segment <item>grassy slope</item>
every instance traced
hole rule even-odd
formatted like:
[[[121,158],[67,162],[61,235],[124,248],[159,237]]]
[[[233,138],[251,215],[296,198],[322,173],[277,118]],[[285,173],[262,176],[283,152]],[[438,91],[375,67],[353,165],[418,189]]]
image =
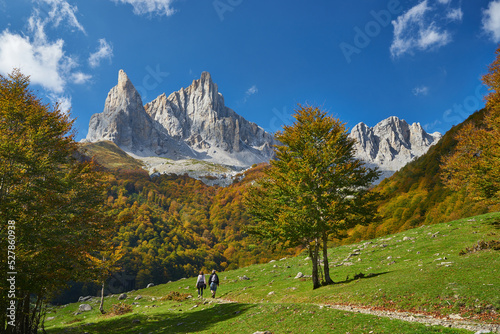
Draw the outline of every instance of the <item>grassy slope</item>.
[[[80,146],[82,152],[91,157],[94,157],[98,163],[106,168],[113,169],[133,169],[142,168],[143,164],[139,161],[133,158],[126,153],[114,143],[109,141],[99,141],[101,142],[89,143],[81,143]]]
[[[469,116],[467,120],[446,132],[438,143],[430,147],[427,153],[409,163],[391,177],[382,181],[374,190],[382,194],[384,199],[378,204],[378,211],[384,219],[369,226],[358,226],[350,232],[350,238],[343,242],[350,243],[363,239],[369,239],[406,230],[425,224],[429,225],[500,210],[498,206],[489,208],[481,202],[472,201],[464,192],[455,192],[445,187],[441,179],[440,168],[442,159],[454,151],[457,143],[455,139],[458,132],[468,123],[481,124],[484,117],[485,110],[480,110]]]
[[[453,313],[471,319],[499,322],[500,300],[500,259],[498,251],[486,250],[461,256],[458,252],[482,240],[500,239],[500,213],[408,230],[392,236],[375,239],[367,242],[330,249],[330,261],[338,265],[358,248],[360,252],[346,261],[352,265],[342,265],[332,268],[332,277],[337,284],[312,291],[310,279],[295,279],[297,272],[310,273],[311,263],[302,256],[220,273],[221,283],[218,298],[239,302],[226,304],[212,303],[205,304],[195,298],[180,302],[158,300],[172,291],[195,294],[195,277],[133,292],[131,296],[142,295],[139,306],[134,306],[134,313],[113,317],[104,317],[98,314],[97,306],[90,312],[74,316],[79,303],[49,310],[48,317],[56,317],[46,323],[47,333],[111,333],[184,333],[188,332],[211,333],[250,333],[260,330],[269,330],[275,333],[304,333],[312,330],[316,333],[405,333],[467,333],[468,331],[435,327],[430,328],[420,324],[409,323],[372,316],[320,308],[317,304],[350,304],[445,315]],[[106,308],[119,301],[115,297],[106,298]],[[369,278],[353,279],[354,274],[371,274]],[[124,303],[133,303],[133,298],[129,297]],[[250,280],[239,280],[245,274]],[[140,324],[133,324],[132,320],[139,320]]]

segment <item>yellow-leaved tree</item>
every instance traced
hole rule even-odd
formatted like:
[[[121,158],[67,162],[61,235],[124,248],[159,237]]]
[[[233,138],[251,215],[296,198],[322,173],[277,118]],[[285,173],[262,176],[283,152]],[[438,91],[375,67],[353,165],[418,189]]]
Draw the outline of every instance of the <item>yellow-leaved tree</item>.
[[[484,84],[488,87],[489,93],[486,97],[486,108],[487,112],[483,121],[479,124],[467,123],[456,137],[458,143],[454,152],[442,160],[442,178],[446,186],[456,190],[465,189],[473,199],[486,201],[496,204],[500,198],[500,46],[496,52],[496,58],[493,63],[489,65],[489,72],[482,79]]]
[[[276,133],[276,138],[280,145],[275,148],[276,157],[262,179],[258,180],[247,192],[245,203],[255,223],[247,231],[284,247],[294,247],[301,246],[307,248],[312,262],[312,271],[313,289],[322,286],[319,277],[320,250],[323,251],[323,284],[332,284],[327,251],[328,241],[334,238],[341,239],[347,236],[345,231],[359,224],[367,224],[375,213],[374,200],[377,194],[369,191],[369,187],[379,174],[375,169],[367,168],[364,163],[354,157],[354,139],[349,138],[345,124],[317,108],[309,106],[299,106],[294,115],[295,121],[293,125],[284,127],[284,131]]]
[[[78,152],[72,129],[73,121],[67,113],[60,110],[58,105],[52,107],[43,103],[29,88],[30,79],[15,69],[8,77],[0,76],[0,240],[1,247],[0,266],[3,270],[0,286],[1,333],[37,333],[46,301],[63,288],[70,280],[81,281],[89,278],[95,273],[87,255],[105,248],[104,240],[112,231],[112,222],[104,205],[105,191],[102,173],[96,167],[93,162],[83,158]]]

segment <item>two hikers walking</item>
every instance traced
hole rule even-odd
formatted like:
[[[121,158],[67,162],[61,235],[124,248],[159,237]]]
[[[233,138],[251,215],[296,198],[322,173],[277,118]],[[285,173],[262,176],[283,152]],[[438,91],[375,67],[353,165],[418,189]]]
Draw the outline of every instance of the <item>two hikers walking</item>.
[[[198,289],[198,298],[202,298],[203,296],[203,290],[206,288],[207,284],[206,280],[205,275],[201,270],[198,276],[196,284],[196,288]],[[210,276],[208,281],[212,295],[212,298],[215,298],[216,291],[218,286],[219,286],[219,280],[218,275],[217,275],[215,270],[213,270],[211,275]]]

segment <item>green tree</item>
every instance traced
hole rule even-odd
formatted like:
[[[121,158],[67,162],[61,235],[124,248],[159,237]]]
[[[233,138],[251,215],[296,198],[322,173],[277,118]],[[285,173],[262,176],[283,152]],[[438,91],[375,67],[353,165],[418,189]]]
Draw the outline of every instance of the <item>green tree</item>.
[[[489,93],[486,97],[486,114],[483,122],[479,124],[470,123],[466,124],[456,137],[458,143],[453,154],[443,159],[442,168],[442,179],[449,188],[456,190],[466,189],[473,199],[491,201],[496,204],[500,198],[500,146],[498,142],[500,135],[500,46],[496,52],[496,58],[493,63],[489,65],[489,72],[482,79],[484,84],[488,87]]]
[[[29,78],[15,70],[7,77],[0,76],[0,211],[1,267],[5,276],[7,248],[16,256],[9,259],[9,272],[14,272],[15,294],[8,294],[11,290],[3,276],[0,286],[1,331],[8,333],[36,333],[39,326],[45,301],[66,285],[67,281],[85,278],[92,264],[86,255],[91,251],[97,251],[103,248],[102,240],[108,234],[111,221],[107,218],[104,206],[104,191],[101,173],[97,171],[92,161],[85,161],[78,153],[72,130],[73,120],[57,106],[53,108],[44,104],[29,89]],[[7,234],[14,235],[15,244],[7,244]],[[6,314],[7,306],[11,306],[11,302],[15,302],[14,309]]]
[[[330,276],[327,251],[330,238],[345,238],[347,229],[359,224],[366,224],[375,211],[373,203],[375,194],[368,191],[368,187],[380,174],[374,169],[366,168],[362,162],[354,158],[354,140],[349,138],[344,122],[329,116],[325,112],[310,106],[299,106],[294,115],[296,120],[293,125],[284,127],[284,131],[276,133],[276,138],[281,144],[275,148],[276,157],[263,178],[256,182],[255,186],[249,189],[245,202],[255,224],[249,228],[249,232],[262,238],[272,240],[274,244],[289,247],[303,246],[307,248],[312,262],[313,287],[317,288],[321,285],[318,274],[319,252],[323,248],[324,284],[333,284]]]

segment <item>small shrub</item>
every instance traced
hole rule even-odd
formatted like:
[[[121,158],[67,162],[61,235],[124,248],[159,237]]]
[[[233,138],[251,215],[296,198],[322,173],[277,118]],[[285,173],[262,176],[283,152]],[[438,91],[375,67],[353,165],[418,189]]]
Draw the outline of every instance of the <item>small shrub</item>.
[[[111,309],[109,313],[110,316],[114,316],[121,315],[132,312],[134,310],[133,309],[132,305],[128,304],[121,303],[117,304],[113,304]]]
[[[464,255],[468,253],[472,253],[487,249],[500,250],[500,240],[495,240],[487,241],[481,240],[471,247],[467,247],[459,252],[459,255]]]
[[[182,293],[180,293],[176,291],[171,291],[168,295],[161,298],[160,299],[161,301],[168,300],[173,300],[179,302],[185,301],[187,299],[191,296],[190,294]]]

